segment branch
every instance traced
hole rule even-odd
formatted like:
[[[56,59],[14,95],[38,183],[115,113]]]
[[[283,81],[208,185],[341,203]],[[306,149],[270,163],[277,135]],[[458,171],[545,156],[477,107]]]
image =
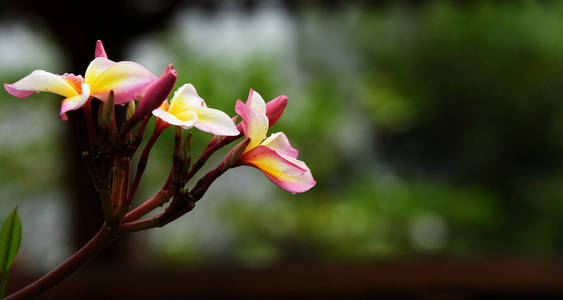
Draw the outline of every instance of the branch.
[[[39,295],[45,292],[64,280],[90,260],[95,257],[114,240],[109,229],[104,225],[90,241],[70,258],[55,269],[24,288],[4,298],[4,300],[30,299]]]
[[[174,197],[171,203],[164,212],[151,218],[122,223],[119,228],[119,233],[126,233],[140,231],[163,226],[175,220],[190,211],[195,207],[195,203],[201,199],[213,182],[230,168],[235,167],[240,156],[251,140],[247,138],[232,149],[218,166],[199,179],[194,187],[187,193],[180,185],[174,187]]]
[[[211,155],[224,146],[228,145],[228,144],[242,136],[241,134],[237,136],[222,136],[220,137],[216,136],[210,141],[208,145],[203,152],[198,158],[189,171],[187,176],[187,180],[190,180],[200,169],[207,161]]]

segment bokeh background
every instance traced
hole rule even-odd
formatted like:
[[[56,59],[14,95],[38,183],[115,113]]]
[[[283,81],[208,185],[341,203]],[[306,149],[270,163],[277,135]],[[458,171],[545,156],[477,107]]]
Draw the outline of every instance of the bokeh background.
[[[166,277],[168,297],[295,297],[455,299],[538,297],[555,298],[562,295],[563,208],[563,5],[558,1],[472,2],[423,1],[419,2],[299,1],[97,1],[90,9],[68,0],[59,3],[24,0],[0,5],[0,82],[13,82],[36,69],[81,74],[93,57],[95,40],[102,39],[111,60],[136,60],[158,75],[171,62],[179,74],[178,86],[191,82],[209,105],[233,115],[235,99],[245,99],[251,87],[268,100],[285,93],[290,105],[272,131],[285,131],[319,183],[306,194],[291,195],[275,187],[257,169],[237,168],[219,179],[193,211],[166,227],[136,234],[118,243],[93,264],[45,297],[61,298],[90,294],[108,298],[156,298]],[[66,123],[58,119],[59,96],[39,94],[21,101],[1,90],[0,95],[0,219],[18,205],[23,224],[23,246],[14,269],[14,288],[57,266],[96,231],[100,212],[77,157],[81,132],[77,116]],[[150,197],[162,183],[170,167],[173,133],[171,129],[162,136],[153,150],[137,201]],[[195,156],[212,136],[194,131]],[[222,151],[209,162],[208,169],[220,162]],[[311,283],[291,282],[292,277]],[[129,282],[119,288],[120,279]]]

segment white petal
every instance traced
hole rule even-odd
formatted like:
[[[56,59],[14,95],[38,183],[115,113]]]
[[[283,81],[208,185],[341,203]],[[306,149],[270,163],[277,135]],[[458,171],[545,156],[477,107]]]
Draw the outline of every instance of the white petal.
[[[240,134],[231,118],[225,113],[221,111],[216,109],[207,108],[203,108],[197,111],[198,117],[195,127],[199,129],[216,135],[227,136],[235,136]]]
[[[170,103],[170,113],[175,114],[188,110],[193,110],[203,108],[207,107],[206,106],[204,99],[199,96],[195,88],[192,84],[184,84],[183,86],[177,89]]]
[[[298,155],[298,150],[292,147],[288,140],[286,135],[282,132],[278,132],[271,135],[260,144],[266,146],[267,146],[273,149],[282,155],[287,156],[295,159]]]
[[[161,108],[159,108],[152,111],[153,115],[172,125],[179,126],[185,129],[187,129],[192,128],[197,121],[198,117],[196,113],[194,111],[193,114],[193,118],[189,120],[183,121],[180,120],[173,115],[169,113]]]
[[[266,114],[266,106],[265,102],[262,97],[259,93],[253,90],[252,93],[252,94],[249,100],[250,103],[246,103],[248,104],[257,111],[263,114]]]
[[[73,87],[60,76],[52,73],[41,70],[34,70],[31,74],[12,84],[6,84],[8,92],[17,97],[25,97],[29,95],[27,92],[48,92],[57,94],[66,97],[75,97],[78,93]]]

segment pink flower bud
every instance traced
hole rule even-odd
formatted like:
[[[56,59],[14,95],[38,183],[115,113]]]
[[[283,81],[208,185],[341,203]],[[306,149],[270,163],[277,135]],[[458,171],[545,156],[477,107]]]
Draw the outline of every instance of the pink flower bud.
[[[165,69],[162,74],[161,76],[162,76],[166,73],[169,72],[169,71],[174,69],[174,65],[173,64],[169,64]]]
[[[98,114],[98,123],[101,128],[108,129],[112,127],[114,123],[115,117],[114,97],[114,93],[112,89],[109,94],[106,100],[106,102],[101,103],[100,106],[100,110]]]
[[[238,164],[239,159],[250,142],[250,138],[247,137],[241,142],[234,147],[227,155],[224,159],[224,164],[225,162],[226,167],[230,168],[232,167],[236,167]]]
[[[269,120],[269,126],[272,126],[279,119],[285,108],[287,106],[288,100],[287,96],[283,95],[281,95],[270,101],[266,103],[266,114]]]
[[[169,95],[176,82],[177,74],[175,70],[170,70],[166,72],[150,86],[146,89],[144,96],[139,103],[134,113],[122,129],[121,134],[124,134],[138,122],[144,118],[151,115],[153,110],[159,107],[166,99]]]
[[[131,120],[139,119],[139,120],[145,116],[152,114],[152,111],[160,106],[166,99],[169,95],[176,82],[177,74],[175,70],[170,70],[165,73],[147,89],[144,96],[141,100],[135,112],[131,118]]]
[[[133,115],[136,110],[136,108],[135,101],[130,101],[128,104],[127,110],[126,113],[126,120],[129,120]]]
[[[96,44],[95,53],[95,57],[97,58],[99,57],[108,58],[104,48],[103,44],[101,40],[97,40]]]

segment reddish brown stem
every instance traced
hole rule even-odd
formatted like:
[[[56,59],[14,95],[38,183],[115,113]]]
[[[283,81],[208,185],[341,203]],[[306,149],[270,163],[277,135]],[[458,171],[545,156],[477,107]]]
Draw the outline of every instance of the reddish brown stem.
[[[112,208],[113,215],[116,215],[122,197],[122,193],[124,193],[123,188],[125,177],[125,172],[119,167],[119,163],[116,162],[115,167],[114,165],[113,180],[110,201]]]
[[[88,129],[89,134],[90,144],[96,143],[97,141],[97,135],[94,126],[91,110],[91,103],[92,99],[89,99],[84,105],[82,108],[83,115],[86,120],[86,124]]]
[[[224,160],[218,167],[212,170],[199,180],[189,194],[193,196],[175,194],[173,201],[165,212],[150,218],[122,223],[119,228],[119,233],[124,233],[140,231],[152,228],[164,226],[192,210],[195,204],[203,195],[214,181],[225,172],[228,170]],[[190,196],[189,201],[185,198]]]
[[[170,198],[170,192],[163,190],[159,190],[153,197],[131,211],[124,216],[122,220],[123,223],[128,222],[134,221],[142,217],[151,211],[167,202]]]
[[[169,188],[170,183],[174,174],[174,165],[172,165],[171,169],[167,177],[167,178],[163,184],[163,187],[162,185],[161,190],[168,190]]]
[[[154,130],[149,140],[145,146],[141,155],[139,159],[135,176],[127,197],[126,203],[131,203],[134,197],[144,171],[146,167],[149,155],[152,148],[154,144],[164,129],[157,126]]]
[[[187,175],[187,180],[191,179],[200,169],[207,161],[211,155],[224,146],[239,138],[241,135],[236,136],[232,136],[222,137],[224,139],[219,142],[215,142],[218,137],[214,137],[202,153],[198,158],[189,171]]]
[[[119,219],[126,213],[129,208],[129,204],[126,199],[127,199],[127,192],[129,180],[130,161],[128,157],[121,158],[116,158],[115,162],[112,189],[112,197],[111,201],[113,205],[117,205],[114,211],[114,218],[115,222],[119,222]]]
[[[82,248],[70,258],[55,269],[24,288],[4,298],[5,300],[30,299],[43,293],[64,280],[98,254],[112,242],[111,234],[107,227],[103,226],[93,238]]]
[[[130,173],[131,165],[130,160],[131,159],[127,158],[125,160],[125,179],[123,185],[123,191],[122,196],[120,200],[120,204],[128,205],[127,200],[127,195],[129,187],[130,179]]]
[[[139,126],[137,131],[136,136],[142,137],[144,136],[144,132],[148,123],[148,122],[150,118],[147,117],[142,120],[140,125]]]
[[[120,224],[119,232],[131,232],[144,230],[156,227],[161,227],[171,222],[180,217],[194,208],[196,202],[201,199],[212,183],[229,169],[237,166],[237,162],[240,156],[251,140],[247,138],[236,145],[216,168],[210,171],[200,179],[197,182],[193,188],[187,193],[176,185],[174,189],[174,197],[171,203],[164,212],[151,218],[124,223]]]
[[[140,231],[152,228],[159,227],[159,216],[154,216],[154,217],[141,220],[138,220],[126,223],[121,224],[119,228],[119,232],[122,233],[128,233]]]

